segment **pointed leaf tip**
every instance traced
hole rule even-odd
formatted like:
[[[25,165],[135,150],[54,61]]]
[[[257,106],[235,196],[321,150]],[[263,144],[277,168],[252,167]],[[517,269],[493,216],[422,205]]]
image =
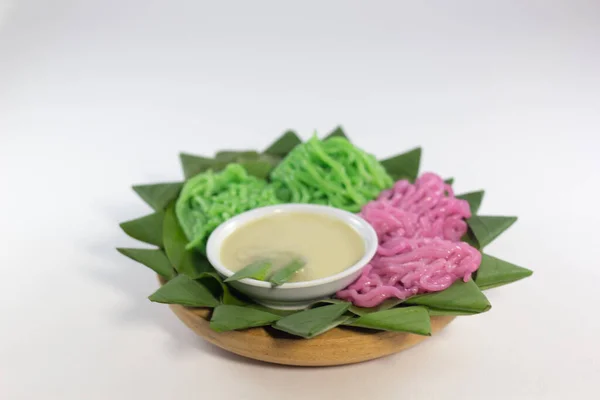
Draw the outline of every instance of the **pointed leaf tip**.
[[[463,200],[468,201],[472,215],[475,215],[478,211],[482,202],[484,195],[484,190],[479,191],[471,192],[458,195],[456,197]]]
[[[253,176],[259,179],[266,179],[276,164],[274,162],[270,162],[265,160],[258,160],[254,161],[245,161],[238,163],[245,168],[249,175]]]
[[[441,310],[429,307],[427,307],[428,312],[430,316],[466,316],[479,314],[479,312],[460,311],[454,310]]]
[[[312,338],[336,326],[345,322],[350,318],[342,315],[347,311],[352,303],[345,302],[309,309],[290,315],[279,320],[273,325],[274,328],[299,336],[306,338]]]
[[[227,162],[221,160],[217,160],[201,156],[198,156],[186,153],[180,153],[180,159],[185,178],[188,179],[198,174],[206,171],[210,169],[216,172],[224,169],[227,164]]]
[[[280,316],[266,311],[253,308],[233,305],[219,305],[214,310],[210,323],[210,327],[217,332],[245,329],[253,327],[269,325],[281,318]]]
[[[240,163],[248,169],[248,165],[252,166],[256,163],[268,164],[272,167],[276,166],[281,161],[280,157],[267,154],[261,154],[254,150],[228,150],[217,152],[215,157],[216,161],[231,163]],[[251,171],[248,172],[252,175]]]
[[[432,309],[458,311],[472,313],[479,313],[487,311],[491,308],[490,302],[472,279],[467,282],[459,280],[443,291],[419,295],[409,298],[405,302],[406,304],[421,305]]]
[[[260,159],[260,154],[254,150],[223,150],[216,153],[215,158],[216,160],[228,162],[228,163],[244,161],[252,161]]]
[[[480,266],[475,275],[475,283],[483,290],[492,288],[504,285],[523,279],[532,275],[533,271],[516,265],[486,254],[482,254],[482,260]]]
[[[164,224],[163,241],[166,254],[174,268],[180,273],[195,278],[199,276],[203,273],[212,271],[213,269],[207,259],[202,255],[193,250],[185,249],[189,242],[178,221],[175,211],[174,206],[170,205],[164,213]]]
[[[420,165],[421,153],[421,148],[417,147],[409,151],[389,158],[381,161],[381,163],[389,174],[396,180],[407,179],[413,181],[418,177]]]
[[[120,226],[127,235],[142,242],[155,245],[161,247],[163,246],[163,242],[162,238],[163,232],[163,224],[164,212],[156,212],[139,218],[121,223]]]
[[[352,322],[352,326],[382,330],[408,332],[423,335],[431,335],[431,327],[429,313],[425,307],[415,306],[411,307],[402,307],[370,313],[364,315]]]
[[[486,216],[474,215],[467,220],[469,228],[479,244],[479,248],[484,248],[517,221],[517,217],[497,216]]]
[[[216,298],[220,298],[222,303],[228,305],[246,306],[248,303],[244,300],[243,295],[236,293],[225,284],[218,273],[212,271],[210,272],[204,272],[198,276],[197,280],[211,291]]]
[[[133,190],[151,207],[156,211],[162,211],[167,207],[169,203],[176,199],[183,185],[183,182],[169,182],[167,183],[162,183],[142,185],[134,185]]]
[[[375,307],[367,308],[359,307],[352,305],[349,309],[349,311],[357,315],[362,316],[370,313],[387,310],[395,307],[404,301],[396,298],[388,298],[382,302],[382,303]]]
[[[117,248],[117,251],[125,256],[150,268],[160,275],[167,279],[173,278],[176,274],[169,260],[162,249],[147,249],[125,248]]]
[[[149,296],[150,301],[167,304],[179,304],[191,307],[215,307],[220,303],[207,288],[197,281],[185,275],[178,275],[159,288],[156,292]]]
[[[271,155],[280,157],[284,157],[294,148],[299,144],[303,142],[301,140],[298,136],[294,131],[289,130],[280,137],[265,150],[265,153]]]
[[[323,138],[323,141],[331,138],[338,137],[345,138],[343,139],[349,140],[348,136],[345,133],[342,127],[343,126],[338,126],[330,133]]]

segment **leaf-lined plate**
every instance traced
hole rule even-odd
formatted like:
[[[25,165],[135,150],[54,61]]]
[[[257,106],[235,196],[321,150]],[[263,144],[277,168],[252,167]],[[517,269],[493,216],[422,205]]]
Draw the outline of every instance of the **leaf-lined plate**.
[[[202,321],[210,320],[210,335],[203,330],[203,336],[214,342],[219,335],[263,332],[271,341],[292,340],[296,343],[317,343],[331,336],[342,335],[346,341],[371,335],[403,338],[412,344],[444,326],[458,315],[471,315],[487,311],[492,307],[482,291],[516,281],[531,275],[531,271],[483,253],[481,266],[471,281],[458,281],[445,291],[415,296],[406,300],[390,299],[373,308],[360,308],[338,299],[326,299],[303,311],[286,311],[269,309],[253,302],[230,287],[214,270],[204,255],[186,249],[187,239],[178,222],[172,206],[182,188],[182,181],[133,186],[134,191],[153,209],[155,213],[120,224],[126,234],[144,243],[156,246],[152,249],[120,248],[121,253],[155,271],[161,278],[162,286],[148,298],[154,302],[170,304],[181,319],[198,332],[199,320],[193,324],[189,321],[198,315]],[[263,151],[251,150],[225,150],[217,152],[213,158],[182,153],[181,162],[185,179],[207,170],[219,171],[232,162],[240,163],[251,175],[267,180],[270,171],[302,140],[292,131],[288,131]],[[472,217],[467,221],[469,229],[463,240],[482,250],[516,221],[516,217],[481,216],[477,214],[484,195],[482,190],[456,196],[470,203]],[[381,161],[382,165],[393,178],[415,180],[419,173],[421,149],[417,148]],[[266,279],[265,270],[257,267],[255,271],[244,271],[247,276],[232,276],[233,280],[247,278]],[[362,354],[351,359],[360,361],[382,355],[380,350],[370,355]],[[338,127],[325,137],[347,137],[342,128]],[[321,364],[304,360],[295,364],[306,365],[328,365],[331,361]],[[284,272],[272,282],[285,281]],[[357,355],[363,346],[352,349]],[[229,348],[243,355],[243,350]],[[453,177],[445,182],[452,186]],[[264,354],[253,358],[266,359]]]

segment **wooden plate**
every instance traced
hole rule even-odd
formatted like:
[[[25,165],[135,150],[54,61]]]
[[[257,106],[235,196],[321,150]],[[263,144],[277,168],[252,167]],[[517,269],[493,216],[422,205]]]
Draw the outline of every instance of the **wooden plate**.
[[[342,327],[335,328],[313,339],[301,339],[269,327],[253,328],[241,331],[215,332],[209,326],[210,309],[196,309],[173,304],[169,307],[188,327],[209,342],[223,349],[242,356],[271,363],[299,366],[330,366],[357,363],[382,357],[407,349],[429,338],[425,336],[396,332],[350,329]],[[440,331],[453,320],[455,316],[431,316],[432,334]]]

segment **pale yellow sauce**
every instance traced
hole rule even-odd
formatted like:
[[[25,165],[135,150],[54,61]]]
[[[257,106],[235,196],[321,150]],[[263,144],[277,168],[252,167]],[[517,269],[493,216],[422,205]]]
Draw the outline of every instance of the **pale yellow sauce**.
[[[224,240],[221,250],[221,261],[226,268],[235,272],[254,262],[267,259],[273,261],[273,272],[286,265],[297,257],[301,257],[307,263],[288,282],[309,281],[334,275],[357,263],[365,253],[365,245],[360,235],[351,227],[339,219],[319,214],[298,212],[296,213],[278,213],[258,219],[241,226]]]

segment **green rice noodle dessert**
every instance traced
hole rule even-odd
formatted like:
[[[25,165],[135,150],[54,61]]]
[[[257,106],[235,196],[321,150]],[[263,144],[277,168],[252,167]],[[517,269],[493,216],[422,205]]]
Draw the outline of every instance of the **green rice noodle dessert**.
[[[308,203],[329,205],[353,212],[358,212],[363,205],[376,198],[382,190],[392,187],[393,181],[375,157],[355,147],[346,138],[336,137],[321,141],[314,135],[310,140],[295,147],[287,156],[271,173],[270,177],[277,191],[277,195],[283,200],[295,203]]]
[[[237,164],[229,164],[223,171],[216,173],[210,170],[197,175],[186,182],[176,203],[175,211],[180,224],[189,241],[187,249],[195,248],[203,252],[209,235],[216,227],[226,220],[240,213],[256,208],[280,203],[275,195],[274,189],[265,181],[249,175],[243,166]]]

